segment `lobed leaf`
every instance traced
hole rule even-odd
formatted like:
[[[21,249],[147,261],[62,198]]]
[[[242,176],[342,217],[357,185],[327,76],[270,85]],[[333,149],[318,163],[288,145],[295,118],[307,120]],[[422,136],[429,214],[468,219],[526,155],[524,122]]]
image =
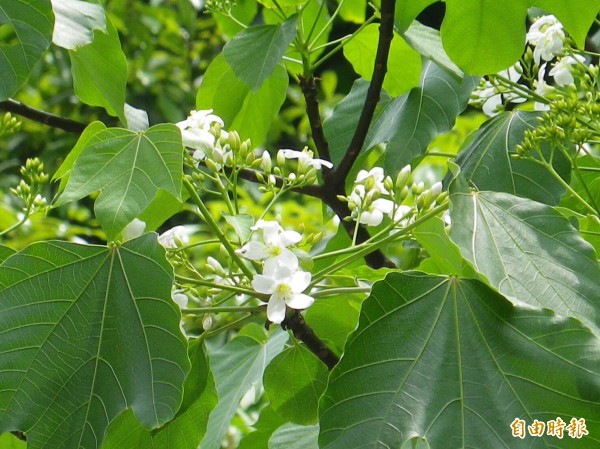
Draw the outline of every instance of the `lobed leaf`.
[[[173,418],[182,401],[182,385],[190,366],[186,351],[187,344],[179,328],[180,312],[171,299],[173,272],[154,234],[148,234],[119,246],[110,248],[61,242],[36,243],[8,258],[0,267],[0,385],[0,431],[21,430],[27,432],[29,449],[100,448],[107,426],[126,408],[130,407],[144,428],[156,428]]]
[[[96,200],[95,207],[96,214],[109,239],[114,239],[123,228],[146,209],[161,189],[180,199],[183,171],[183,148],[180,131],[175,125],[162,124],[154,126],[143,132],[134,132],[126,129],[114,128],[100,130],[86,140],[80,154],[74,162],[64,191],[56,203],[56,207],[98,191],[102,192]]]
[[[377,447],[401,447],[416,436],[425,437],[431,449],[469,447],[505,449],[538,448],[563,448],[562,441],[554,436],[519,439],[511,435],[510,424],[517,417],[530,423],[535,419],[546,421],[560,417],[568,423],[571,417],[585,417],[589,435],[580,440],[569,439],[570,447],[583,449],[599,444],[600,416],[597,401],[600,396],[600,340],[575,319],[557,317],[552,311],[515,306],[490,288],[478,281],[411,273],[393,273],[373,286],[371,297],[364,302],[358,329],[348,342],[344,356],[331,373],[329,383],[320,405],[321,428],[318,446],[323,449]]]
[[[525,303],[533,306],[550,308],[558,314],[577,318],[597,333],[600,327],[600,305],[598,301],[600,288],[600,269],[592,248],[566,218],[549,206],[505,193],[487,192],[466,192],[457,188],[451,195],[451,216],[453,225],[449,236],[459,246],[464,257],[469,260],[480,273],[486,276],[492,286],[517,304]]]

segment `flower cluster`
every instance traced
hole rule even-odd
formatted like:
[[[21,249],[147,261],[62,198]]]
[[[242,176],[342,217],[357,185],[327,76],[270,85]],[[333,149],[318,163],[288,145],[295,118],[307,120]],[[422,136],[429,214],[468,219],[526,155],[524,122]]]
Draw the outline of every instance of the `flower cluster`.
[[[539,64],[541,59],[545,61],[551,61],[557,55],[563,51],[565,36],[562,25],[554,15],[546,15],[535,20],[526,36],[527,43],[534,47],[534,51],[533,55],[536,63]]]
[[[469,103],[474,106],[481,107],[483,111],[487,116],[492,117],[498,114],[501,110],[502,104],[506,102],[521,103],[527,100],[502,83],[496,81],[493,77],[492,79],[482,79],[481,83],[474,91],[471,96]],[[515,83],[519,81],[523,72],[522,65],[518,62],[513,66],[496,74],[501,79],[505,79]]]
[[[251,261],[263,261],[262,274],[253,275],[252,286],[255,291],[262,294],[270,295],[267,307],[267,318],[274,323],[280,323],[285,319],[286,307],[297,309],[304,309],[312,305],[314,298],[303,293],[309,285],[311,280],[311,273],[300,270],[298,257],[288,248],[302,241],[302,236],[297,232],[283,229],[277,221],[271,221],[260,220],[251,229],[255,231],[262,231],[262,241],[251,241],[238,250],[238,254]]]
[[[306,185],[314,184],[317,180],[317,173],[324,167],[330,169],[334,166],[331,162],[321,159],[315,158],[312,151],[306,147],[301,151],[286,149],[280,149],[276,155],[276,166],[274,163],[269,152],[265,150],[259,159],[257,164],[264,174],[260,173],[257,176],[259,180],[265,184],[265,190],[269,190],[278,184],[277,177],[280,179],[280,187],[300,187]],[[287,161],[297,161],[295,166]]]

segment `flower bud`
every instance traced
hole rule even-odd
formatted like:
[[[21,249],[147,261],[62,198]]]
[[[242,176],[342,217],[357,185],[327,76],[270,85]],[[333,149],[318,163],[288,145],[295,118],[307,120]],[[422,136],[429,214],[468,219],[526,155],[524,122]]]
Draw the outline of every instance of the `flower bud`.
[[[396,189],[402,189],[406,184],[411,173],[411,165],[409,164],[407,165],[401,169],[397,176],[396,181]]]
[[[272,164],[271,157],[268,151],[265,150],[262,155],[261,160],[261,167],[263,171],[267,174],[271,174]]]

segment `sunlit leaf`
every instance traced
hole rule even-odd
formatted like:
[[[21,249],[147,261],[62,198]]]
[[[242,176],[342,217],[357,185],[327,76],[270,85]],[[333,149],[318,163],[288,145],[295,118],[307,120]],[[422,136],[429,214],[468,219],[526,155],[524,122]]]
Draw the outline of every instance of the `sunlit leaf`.
[[[414,436],[425,436],[431,449],[445,449],[449,447],[468,447],[505,449],[560,448],[560,440],[553,436],[519,439],[511,435],[510,424],[517,417],[530,423],[535,419],[545,421],[559,417],[568,422],[573,417],[585,417],[590,436],[580,440],[569,439],[570,447],[585,449],[595,444],[600,427],[600,412],[596,404],[600,395],[600,341],[575,319],[557,317],[553,312],[514,305],[479,281],[396,272],[375,285],[371,297],[364,303],[359,326],[347,345],[344,356],[331,373],[329,383],[320,405],[321,425],[319,447],[323,449],[370,447],[400,448]]]
[[[441,29],[442,40],[447,53],[456,64],[467,73],[480,75],[490,73],[495,73],[512,65],[518,60],[524,50],[527,9],[533,6],[537,6],[555,15],[564,24],[567,31],[572,35],[579,46],[583,48],[585,37],[600,7],[598,0],[580,0],[575,11],[571,0],[507,0],[500,2],[493,0],[447,0],[445,17]]]
[[[212,449],[219,446],[239,405],[239,401],[252,386],[260,384],[265,367],[283,348],[288,336],[286,332],[278,332],[268,338],[263,334],[261,341],[245,335],[238,336],[216,352],[210,355],[210,365],[215,379],[219,400],[218,405],[210,415],[206,434],[199,449]]]
[[[210,64],[205,74],[196,99],[196,105],[198,109],[211,109],[224,120],[226,129],[234,129],[239,132],[242,139],[250,138],[254,147],[263,143],[273,120],[284,102],[289,81],[285,68],[278,65],[271,76],[266,80],[258,91],[254,93],[243,81],[239,80],[223,56],[219,55]],[[226,96],[222,92],[227,92]]]
[[[180,312],[171,299],[172,270],[154,234],[147,234],[120,247],[105,247],[58,242],[37,243],[10,257],[0,267],[0,345],[0,383],[4,386],[0,393],[0,432],[19,429],[27,433],[29,449],[70,449],[74,447],[93,449],[100,447],[105,430],[111,421],[127,407],[131,407],[144,428],[156,428],[173,418],[182,401],[182,386],[189,367],[185,340],[179,328]]]
[[[96,200],[95,207],[96,214],[107,234],[109,239],[113,238],[146,208],[161,189],[166,191],[176,198],[181,198],[183,148],[179,128],[169,124],[161,124],[153,127],[144,132],[138,132],[117,128],[111,128],[95,133],[87,142],[74,163],[64,191],[57,201],[57,206],[79,199],[97,191],[102,192]]]
[[[226,45],[223,50],[223,54],[236,76],[246,84],[253,92],[257,92],[267,78],[269,78],[280,62],[289,45],[296,35],[296,15],[279,25],[270,25],[252,26],[240,32],[230,41]]]
[[[0,2],[0,25],[2,32],[2,38],[0,42],[0,72],[1,76],[0,87],[0,101],[11,97],[25,82],[34,66],[49,46],[51,41],[53,25],[53,15],[50,0],[33,0],[23,1],[11,0]]]
[[[275,357],[265,370],[263,381],[266,394],[269,399],[272,408],[288,421],[303,425],[314,424],[318,421],[317,410],[319,399],[326,387],[328,371],[325,365],[311,352],[302,345],[296,344]]]
[[[600,305],[598,301],[600,286],[600,270],[593,249],[561,214],[549,206],[505,193],[487,192],[466,192],[459,188],[451,196],[452,240],[459,246],[464,257],[471,261],[474,267],[488,279],[491,284],[515,303],[525,303],[554,310],[559,315],[577,317],[597,332],[600,325]]]
[[[397,31],[401,33],[408,29],[411,24],[421,11],[431,4],[436,2],[438,0],[413,0],[411,1],[403,1],[397,2],[395,12],[394,23]]]
[[[101,5],[79,0],[51,0],[55,18],[55,22],[52,39],[54,44],[69,50],[73,50],[79,47],[84,46],[92,42],[94,35],[93,30],[100,30],[106,32],[106,18],[104,10]]]
[[[127,62],[121,47],[119,37],[114,25],[107,19],[106,27],[107,33],[95,29],[93,41],[89,44],[69,52],[71,60],[74,89],[80,100],[89,105],[103,107],[110,115],[117,116],[123,124],[127,124],[125,113],[125,93],[127,78]]]
[[[400,35],[395,34],[392,41],[388,59],[387,71],[383,87],[391,96],[396,97],[418,85],[421,72],[421,56],[409,46]],[[366,27],[355,37],[346,44],[343,49],[345,57],[349,60],[356,72],[369,82],[372,76],[379,34],[379,25],[371,24]]]

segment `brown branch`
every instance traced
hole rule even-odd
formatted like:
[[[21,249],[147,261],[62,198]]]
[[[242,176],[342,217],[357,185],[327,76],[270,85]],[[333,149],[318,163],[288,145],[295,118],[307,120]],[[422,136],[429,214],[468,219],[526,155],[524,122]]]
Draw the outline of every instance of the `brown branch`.
[[[0,102],[0,110],[2,110],[10,112],[51,127],[61,129],[67,132],[81,134],[86,127],[86,125],[82,123],[65,118],[43,111],[30,107],[12,99],[8,99],[8,100]]]
[[[331,157],[327,141],[324,134],[318,103],[318,79],[313,76],[300,76],[299,78],[302,91],[306,102],[307,114],[311,128],[313,138],[319,157],[328,161],[331,161]]]
[[[312,352],[327,366],[329,370],[332,370],[339,360],[337,356],[323,341],[318,338],[310,326],[305,321],[303,317],[299,311],[294,311],[294,313],[287,316],[282,326],[291,330],[296,338],[303,342],[311,352]]]
[[[373,72],[363,108],[353,137],[343,159],[332,175],[332,184],[336,189],[343,188],[343,184],[359,154],[364,144],[375,110],[380,98],[383,83],[387,70],[387,65],[388,57],[393,36],[394,17],[395,9],[395,0],[381,0],[381,20],[379,30],[379,39],[376,54]]]

